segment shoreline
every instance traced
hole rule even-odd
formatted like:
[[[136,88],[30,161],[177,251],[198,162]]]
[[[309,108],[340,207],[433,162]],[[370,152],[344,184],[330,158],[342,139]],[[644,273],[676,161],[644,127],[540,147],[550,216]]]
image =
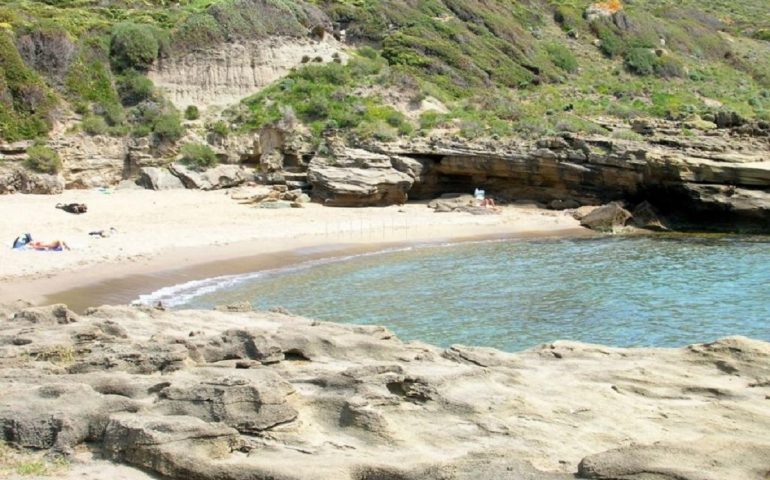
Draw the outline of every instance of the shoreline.
[[[295,245],[284,250],[268,248],[266,253],[264,242],[256,241],[240,242],[234,245],[194,247],[185,252],[162,255],[145,262],[114,265],[121,268],[119,274],[105,264],[73,272],[65,272],[20,283],[20,290],[40,292],[35,296],[24,299],[37,305],[64,303],[73,311],[81,313],[88,307],[129,304],[141,295],[153,293],[162,288],[223,276],[238,275],[267,270],[287,268],[311,261],[326,260],[331,262],[342,261],[350,256],[369,254],[383,254],[395,249],[412,246],[424,246],[500,240],[505,241],[550,239],[559,238],[587,238],[597,235],[588,229],[570,229],[550,231],[530,231],[436,238],[421,238],[417,240],[337,243],[318,243]],[[75,285],[62,289],[57,287],[65,277],[69,277],[74,274],[78,276]],[[181,267],[170,266],[181,260],[190,261]]]
[[[568,212],[546,210],[530,205],[513,205],[502,207],[500,214],[475,216],[465,213],[436,213],[421,202],[389,207],[346,208],[307,204],[304,208],[279,210],[261,209],[238,203],[229,192],[117,190],[108,194],[98,191],[70,191],[54,196],[14,195],[0,201],[0,216],[7,221],[0,228],[8,244],[19,234],[29,232],[38,240],[64,239],[73,249],[63,252],[14,251],[9,248],[0,249],[0,305],[21,301],[39,305],[47,303],[67,303],[78,310],[103,304],[124,304],[164,287],[201,279],[288,266],[315,259],[374,252],[394,247],[427,243],[450,243],[489,239],[541,238],[557,236],[588,236],[596,234],[582,227]],[[88,212],[82,215],[71,215],[54,208],[55,203],[88,203]],[[115,227],[116,233],[106,238],[93,237],[88,232]]]

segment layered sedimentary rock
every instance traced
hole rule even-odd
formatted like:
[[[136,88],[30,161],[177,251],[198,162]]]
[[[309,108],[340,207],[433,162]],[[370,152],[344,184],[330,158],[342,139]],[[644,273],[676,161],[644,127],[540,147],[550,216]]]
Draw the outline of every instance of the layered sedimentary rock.
[[[359,149],[343,149],[335,154],[333,158],[316,158],[309,164],[307,177],[312,189],[312,193],[315,199],[325,204],[333,206],[371,206],[401,204],[407,201],[407,193],[411,188],[414,181],[413,177],[396,169],[393,161],[392,156],[373,153]]]
[[[727,227],[743,226],[765,231],[770,230],[770,129],[744,135],[738,132],[726,132],[687,139],[670,130],[650,134],[644,141],[619,140],[602,136],[577,136],[569,133],[531,143],[472,142],[437,139],[367,146],[372,151],[419,162],[420,167],[400,168],[414,178],[414,185],[407,194],[413,199],[432,198],[446,192],[472,192],[476,187],[484,188],[488,194],[503,200],[531,199],[547,203],[555,201],[597,204],[617,200],[625,200],[634,203],[647,200],[666,213],[679,214],[685,220],[706,226]]]
[[[515,354],[458,345],[445,348],[399,341],[387,328],[319,322],[278,313],[252,312],[240,305],[215,311],[163,311],[141,307],[102,307],[77,316],[62,306],[4,310],[0,328],[0,431],[8,443],[72,457],[67,477],[89,479],[85,450],[95,450],[104,458],[171,478],[220,479],[570,479],[654,478],[658,480],[761,479],[770,475],[770,344],[739,337],[674,349],[622,349],[560,341]]]
[[[307,62],[330,62],[337,58],[345,58],[341,44],[328,34],[321,40],[277,37],[239,43],[225,43],[214,49],[195,51],[183,56],[161,59],[147,75],[177,107],[183,109],[191,104],[202,108],[235,104],[288,73],[291,69]]]

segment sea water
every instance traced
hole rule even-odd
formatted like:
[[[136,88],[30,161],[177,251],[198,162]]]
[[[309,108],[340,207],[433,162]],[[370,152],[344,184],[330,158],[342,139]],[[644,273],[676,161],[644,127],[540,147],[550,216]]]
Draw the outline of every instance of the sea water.
[[[436,246],[418,246],[383,253],[313,262],[280,270],[213,279],[169,288],[144,298],[147,302],[160,299],[177,307],[201,308],[247,300],[260,310],[281,306],[294,314],[336,322],[385,325],[405,340],[419,340],[443,346],[458,343],[516,351],[560,339],[620,346],[680,346],[738,334],[770,341],[770,238],[668,237],[651,236],[529,241],[495,241]]]

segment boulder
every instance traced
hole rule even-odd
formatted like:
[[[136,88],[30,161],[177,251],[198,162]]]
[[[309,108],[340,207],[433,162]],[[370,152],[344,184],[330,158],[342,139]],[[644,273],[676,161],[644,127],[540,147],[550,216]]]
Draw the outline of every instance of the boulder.
[[[428,203],[428,207],[434,209],[437,213],[454,211],[459,208],[463,207],[474,206],[476,205],[476,201],[473,195],[467,194],[451,193],[442,195],[440,198],[433,200]]]
[[[651,203],[644,201],[636,206],[632,212],[632,217],[631,221],[633,225],[639,228],[657,231],[667,231],[669,229],[657,210]]]
[[[315,158],[308,167],[308,180],[311,185],[314,199],[330,206],[381,206],[406,203],[407,193],[414,183],[414,177],[400,171],[393,167],[389,156],[377,154],[357,149],[348,149],[333,159]]]
[[[178,163],[174,163],[169,166],[169,170],[180,179],[185,188],[192,189],[213,190],[233,187],[254,179],[254,171],[237,165],[231,165],[225,164],[216,166],[201,172],[196,171]]]
[[[141,169],[136,183],[146,189],[157,190],[183,189],[185,187],[181,180],[167,169],[159,167],[143,167]]]
[[[580,219],[580,224],[593,230],[604,232],[611,232],[617,228],[625,226],[626,222],[633,216],[617,202],[612,202],[608,204],[595,209],[590,213]]]

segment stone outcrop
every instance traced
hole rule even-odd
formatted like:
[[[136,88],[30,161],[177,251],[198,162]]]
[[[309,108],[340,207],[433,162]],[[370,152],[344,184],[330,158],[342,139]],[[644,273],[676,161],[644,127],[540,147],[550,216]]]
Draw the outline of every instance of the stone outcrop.
[[[88,189],[114,185],[124,178],[124,166],[126,157],[128,153],[128,143],[125,139],[101,135],[94,136],[83,133],[79,133],[75,135],[61,135],[53,139],[50,145],[59,155],[63,161],[63,169],[62,173],[68,189],[81,188]]]
[[[336,58],[344,59],[348,56],[342,51],[342,45],[330,35],[325,35],[322,40],[277,37],[260,40],[221,44],[216,48],[197,51],[178,57],[163,58],[149,71],[148,76],[180,110],[192,104],[203,110],[211,106],[222,107],[237,103],[288,73],[291,69],[309,61],[331,62]]]
[[[64,177],[60,174],[53,175],[49,174],[36,173],[29,170],[18,164],[11,163],[9,164],[0,164],[0,194],[13,193],[44,194],[59,194],[64,190],[65,186]]]
[[[647,136],[644,141],[620,140],[603,136],[581,136],[568,133],[534,142],[503,143],[496,141],[471,142],[436,138],[367,145],[367,150],[395,158],[409,158],[410,167],[398,167],[411,172],[415,182],[408,193],[410,199],[431,199],[448,192],[473,192],[475,188],[482,188],[497,199],[511,201],[526,199],[547,203],[569,199],[571,205],[595,205],[621,200],[634,204],[647,200],[679,227],[742,229],[770,231],[770,129],[758,128],[759,135],[742,133],[741,127],[730,130],[723,129],[691,138],[682,137],[678,124],[647,121],[645,125]],[[622,128],[611,123],[608,128]]]
[[[408,192],[414,182],[413,177],[394,168],[392,156],[373,153],[358,149],[346,149],[336,153],[332,159],[318,158],[311,161],[308,170],[308,179],[312,187],[312,196],[319,202],[333,206],[374,206],[406,203]]]
[[[165,311],[144,307],[99,307],[79,316],[60,306],[0,310],[0,436],[12,446],[38,449],[74,458],[64,478],[80,478],[94,459],[82,452],[95,449],[102,457],[172,479],[353,479],[593,479],[650,478],[670,480],[765,478],[770,472],[770,401],[770,343],[738,337],[676,349],[621,349],[562,341],[515,353],[458,345],[443,349],[418,342],[404,343],[383,327],[333,324],[294,317],[282,313],[254,312],[242,304],[216,311]]]
[[[166,168],[156,167],[143,167],[140,171],[136,183],[146,189],[157,190],[182,189],[186,187],[179,178]]]
[[[207,190],[213,190],[227,188],[237,186],[254,179],[254,173],[252,169],[246,168],[239,165],[235,165],[221,164],[203,171],[197,171],[187,167],[179,163],[174,163],[168,166],[169,171],[181,181],[185,188]]]
[[[582,225],[593,230],[605,232],[611,232],[626,225],[626,222],[633,216],[617,202],[613,202],[595,209],[579,219]]]

